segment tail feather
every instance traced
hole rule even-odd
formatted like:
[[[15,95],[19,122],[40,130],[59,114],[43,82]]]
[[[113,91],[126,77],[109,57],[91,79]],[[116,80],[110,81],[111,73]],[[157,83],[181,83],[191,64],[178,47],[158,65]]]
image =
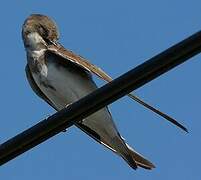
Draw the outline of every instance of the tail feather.
[[[146,159],[127,144],[121,136],[116,136],[118,137],[113,138],[112,143],[112,145],[110,145],[102,141],[99,141],[100,143],[120,156],[127,162],[130,167],[136,170],[138,166],[143,168],[146,169],[150,170],[156,167],[155,166],[155,165]]]
[[[92,131],[87,127],[82,124],[76,124],[79,128],[85,132],[90,136],[103,145],[123,158],[128,164],[131,168],[136,169],[137,169],[137,166],[147,169],[151,169],[156,167],[149,161],[143,157],[133,149],[126,143],[125,144],[125,139],[121,136],[119,135],[111,139],[110,138],[110,142],[106,141],[103,138],[102,140],[98,134],[95,135],[93,130],[93,134]]]
[[[138,153],[132,148],[127,144],[126,144],[130,152],[130,154],[135,161],[137,165],[141,167],[146,169],[150,169],[150,170],[156,167],[155,166],[155,165],[146,159],[141,155]]]
[[[120,135],[118,136],[117,136],[113,138],[112,139],[112,143],[111,141],[112,147],[110,146],[111,149],[114,149],[112,150],[117,152],[116,153],[120,155],[128,164],[130,167],[136,170],[137,168],[137,164],[134,158],[133,159],[131,152],[130,154],[130,149],[129,149],[124,141],[121,137]]]

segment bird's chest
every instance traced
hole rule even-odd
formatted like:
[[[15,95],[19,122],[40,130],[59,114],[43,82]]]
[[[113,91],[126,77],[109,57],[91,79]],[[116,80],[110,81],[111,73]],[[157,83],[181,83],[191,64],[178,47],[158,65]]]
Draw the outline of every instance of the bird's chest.
[[[40,66],[36,72],[33,72],[33,77],[35,81],[45,95],[55,104],[58,109],[62,109],[63,108],[67,105],[78,100],[82,95],[83,97],[83,91],[86,95],[86,90],[82,77],[68,69],[67,67],[63,67],[51,62],[47,61],[47,62]]]
[[[69,63],[66,62],[65,65],[58,63],[59,59],[57,59],[53,56],[47,56],[45,58],[44,54],[40,53],[37,53],[33,54],[32,52],[32,55],[28,62],[34,80],[42,92],[55,104],[58,109],[60,109],[64,107],[68,104],[77,101],[77,100],[93,91],[96,87],[90,77],[86,75],[86,74],[79,70],[73,64],[73,66]]]

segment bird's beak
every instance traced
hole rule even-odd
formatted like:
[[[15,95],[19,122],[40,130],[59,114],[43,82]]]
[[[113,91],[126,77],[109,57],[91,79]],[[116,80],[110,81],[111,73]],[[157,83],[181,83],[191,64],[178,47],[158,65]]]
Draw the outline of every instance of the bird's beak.
[[[50,40],[51,43],[56,46],[59,46],[59,44],[55,41]]]

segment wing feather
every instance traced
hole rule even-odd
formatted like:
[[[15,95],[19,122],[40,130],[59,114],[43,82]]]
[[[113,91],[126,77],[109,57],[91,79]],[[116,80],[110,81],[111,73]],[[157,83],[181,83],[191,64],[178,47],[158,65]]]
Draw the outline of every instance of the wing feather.
[[[51,52],[56,54],[64,58],[65,59],[70,61],[74,63],[83,68],[83,69],[96,75],[107,82],[111,82],[113,79],[106,73],[100,68],[92,64],[84,58],[78,55],[77,55],[71,51],[66,49],[62,46],[59,44],[53,44],[48,46],[48,50]],[[134,100],[143,106],[157,114],[165,119],[185,131],[188,132],[187,128],[175,120],[175,119],[164,113],[152,106],[145,102],[137,96],[130,93],[130,94],[126,95],[130,98]]]

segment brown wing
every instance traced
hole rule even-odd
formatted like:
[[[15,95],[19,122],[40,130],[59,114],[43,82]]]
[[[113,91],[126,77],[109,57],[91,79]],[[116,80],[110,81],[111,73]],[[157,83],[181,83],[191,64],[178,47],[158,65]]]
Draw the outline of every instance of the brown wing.
[[[112,81],[112,78],[108,75],[102,70],[96,66],[90,63],[85,59],[80,56],[75,54],[71,51],[66,49],[59,44],[56,45],[58,46],[52,45],[51,44],[48,48],[48,50],[58,55],[59,55],[64,58],[71,61],[72,62],[85,69],[86,70],[95,74],[102,79],[108,82]]]
[[[87,71],[88,71],[95,74],[96,75],[107,82],[109,82],[113,80],[112,78],[101,69],[98,67],[92,64],[82,57],[73,53],[72,51],[66,49],[62,46],[59,44],[53,44],[48,46],[48,50],[51,52],[56,54],[76,64],[81,67]],[[179,127],[185,131],[188,132],[187,128],[186,128],[178,122],[173,118],[166,114],[162,112],[145,102],[135,95],[134,95],[130,93],[128,96],[129,97],[145,107],[150,110],[161,116],[170,122]]]

